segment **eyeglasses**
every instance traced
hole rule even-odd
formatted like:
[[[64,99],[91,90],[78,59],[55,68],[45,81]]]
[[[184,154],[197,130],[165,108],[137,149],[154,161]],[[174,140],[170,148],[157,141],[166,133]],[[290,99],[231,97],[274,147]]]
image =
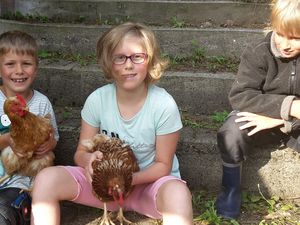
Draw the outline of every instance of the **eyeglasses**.
[[[112,60],[114,64],[118,65],[122,65],[122,64],[126,63],[127,59],[130,59],[132,63],[137,64],[139,64],[144,63],[148,56],[147,54],[143,53],[136,53],[129,56],[123,55],[117,55],[113,56],[113,60]]]

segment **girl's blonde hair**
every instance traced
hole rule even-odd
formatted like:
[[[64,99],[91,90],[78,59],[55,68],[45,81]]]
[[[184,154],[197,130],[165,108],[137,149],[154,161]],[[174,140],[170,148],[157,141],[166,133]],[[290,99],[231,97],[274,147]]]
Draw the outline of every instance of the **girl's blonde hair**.
[[[26,54],[30,55],[34,57],[36,61],[37,64],[38,62],[38,49],[37,44],[34,38],[30,35],[24,32],[20,31],[7,31],[9,32],[2,33],[0,36],[0,57],[6,54],[11,51],[17,54],[22,54],[22,55]]]
[[[97,44],[97,60],[104,73],[105,77],[109,80],[112,80],[112,55],[115,49],[125,36],[130,35],[141,39],[142,46],[145,50],[148,56],[147,58],[148,66],[148,73],[145,81],[148,85],[154,83],[160,79],[162,73],[166,68],[169,62],[165,59],[162,59],[161,56],[159,45],[153,31],[143,24],[137,23],[128,22],[117,26],[110,29],[102,35]]]
[[[277,31],[282,32],[285,34],[294,35],[300,35],[300,1],[298,0],[273,0],[272,3],[273,3],[272,7],[271,16],[271,23],[272,29]]]

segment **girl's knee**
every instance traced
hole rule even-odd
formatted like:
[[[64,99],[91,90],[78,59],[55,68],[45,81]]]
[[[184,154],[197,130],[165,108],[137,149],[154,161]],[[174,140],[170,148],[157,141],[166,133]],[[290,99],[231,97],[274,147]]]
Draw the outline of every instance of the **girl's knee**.
[[[181,181],[177,180],[170,180],[161,186],[158,192],[157,199],[158,197],[158,201],[167,202],[180,202],[183,204],[189,204],[191,201],[191,193],[189,189],[185,183]]]
[[[51,185],[51,183],[55,182],[56,178],[60,174],[57,167],[47,167],[39,172],[35,178],[34,184],[35,188],[36,186],[40,186],[47,185],[45,186]]]
[[[162,214],[164,223],[169,224],[174,224],[174,220],[182,224],[192,224],[193,212],[191,199],[192,199],[191,193],[186,184],[181,181],[177,180],[171,180],[162,185],[158,192],[157,199],[157,207],[158,211]]]
[[[55,195],[57,189],[61,183],[60,181],[64,179],[63,177],[64,175],[63,171],[64,169],[57,167],[48,167],[39,172],[36,177],[34,181],[34,183],[32,193],[33,198],[44,195],[47,196],[51,195]]]
[[[46,201],[51,201],[72,200],[77,196],[78,192],[78,185],[74,178],[66,169],[62,167],[58,167],[54,166],[55,167],[49,167],[42,170],[37,176],[34,182],[33,189],[32,193],[33,201],[39,200]]]

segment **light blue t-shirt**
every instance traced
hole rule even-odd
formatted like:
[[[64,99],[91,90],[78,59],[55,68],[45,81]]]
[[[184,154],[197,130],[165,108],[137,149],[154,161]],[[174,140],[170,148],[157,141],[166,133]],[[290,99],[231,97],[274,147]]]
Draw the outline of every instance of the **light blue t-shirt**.
[[[57,141],[59,138],[58,130],[57,126],[54,112],[51,104],[49,100],[46,96],[39,92],[35,90],[34,90],[32,98],[27,102],[27,106],[29,107],[29,111],[36,115],[44,116],[48,114],[50,114],[51,118],[51,123],[54,129],[54,136]],[[32,185],[33,178],[31,177],[17,175],[13,175],[11,178],[0,184],[0,189],[4,188],[13,187],[24,189],[30,189]],[[4,130],[7,126],[9,129],[10,122],[8,118],[4,113],[3,108],[4,101],[6,100],[6,97],[0,89],[0,115],[1,123],[0,128],[3,128],[0,130]],[[3,167],[2,163],[0,163],[0,177],[4,175],[5,175],[5,171]]]
[[[85,122],[94,127],[99,127],[102,133],[104,133],[111,137],[117,137],[119,138],[131,146],[138,161],[141,170],[145,169],[155,162],[155,144],[156,136],[172,133],[181,129],[182,125],[180,114],[176,103],[170,94],[167,93],[165,89],[153,85],[149,87],[146,100],[142,108],[133,118],[126,120],[121,117],[117,104],[116,95],[116,88],[114,84],[109,84],[95,90],[87,99],[81,113],[82,118]],[[176,155],[174,157],[171,175],[173,175],[180,178],[179,165]]]

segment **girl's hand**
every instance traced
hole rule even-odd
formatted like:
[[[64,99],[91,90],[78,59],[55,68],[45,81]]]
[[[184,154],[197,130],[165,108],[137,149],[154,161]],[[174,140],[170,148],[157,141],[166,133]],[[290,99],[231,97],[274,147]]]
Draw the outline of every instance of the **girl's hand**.
[[[35,151],[34,156],[34,157],[38,159],[43,157],[43,155],[50,151],[54,149],[57,143],[56,139],[54,137],[54,133],[51,133],[48,140],[45,142]]]
[[[90,157],[88,161],[88,164],[85,169],[86,175],[86,177],[89,183],[92,183],[92,179],[93,171],[92,164],[94,160],[100,160],[104,157],[103,156],[102,152],[98,151],[96,151],[92,153],[88,153],[90,154]]]
[[[236,123],[242,122],[246,122],[245,124],[239,127],[241,131],[242,130],[247,129],[247,128],[254,127],[248,134],[248,136],[250,136],[258,132],[266,129],[270,129],[281,125],[283,124],[283,120],[259,115],[253,113],[245,112],[240,112],[236,114],[241,117],[235,120]]]

